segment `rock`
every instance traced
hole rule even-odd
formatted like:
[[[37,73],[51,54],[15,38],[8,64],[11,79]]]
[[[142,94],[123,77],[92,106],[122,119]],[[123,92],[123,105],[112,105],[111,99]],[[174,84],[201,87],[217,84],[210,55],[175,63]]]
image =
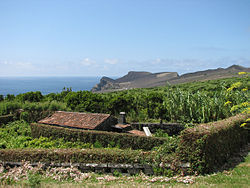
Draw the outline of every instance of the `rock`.
[[[110,78],[106,77],[102,77],[99,84],[95,85],[91,90],[93,92],[101,91],[111,89],[119,89],[120,87],[118,83],[116,83],[116,81]]]

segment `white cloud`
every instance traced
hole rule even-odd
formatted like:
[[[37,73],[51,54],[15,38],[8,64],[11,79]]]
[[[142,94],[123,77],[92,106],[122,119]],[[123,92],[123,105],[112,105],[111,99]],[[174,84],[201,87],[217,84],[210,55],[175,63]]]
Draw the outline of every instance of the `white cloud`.
[[[0,61],[0,76],[37,76],[41,75],[46,76],[69,76],[73,75],[88,76],[121,76],[126,74],[130,71],[146,71],[155,73],[156,72],[177,72],[181,74],[203,70],[209,69],[224,68],[228,67],[234,64],[238,64],[242,66],[249,67],[250,63],[250,59],[244,58],[239,58],[225,57],[223,58],[201,59],[197,58],[187,59],[157,58],[149,60],[142,61],[134,60],[121,61],[117,59],[106,59],[98,61],[88,58],[86,58],[81,61],[78,60],[62,62],[32,62],[4,60]]]
[[[33,67],[33,64],[29,62],[17,61],[18,62],[10,61],[1,61],[0,64],[1,66],[1,64],[5,66],[19,68],[24,68],[22,67],[28,68],[29,66],[29,68]]]
[[[0,65],[4,65],[9,66],[15,64],[15,63],[11,61],[5,61],[7,60],[3,61],[0,61]]]
[[[111,65],[114,65],[118,63],[118,59],[105,59],[104,62]]]
[[[81,65],[87,66],[91,66],[96,64],[97,63],[93,60],[89,58],[85,58],[81,63]]]
[[[162,60],[163,59],[157,58],[151,62],[153,63],[151,64],[155,65],[160,64]]]

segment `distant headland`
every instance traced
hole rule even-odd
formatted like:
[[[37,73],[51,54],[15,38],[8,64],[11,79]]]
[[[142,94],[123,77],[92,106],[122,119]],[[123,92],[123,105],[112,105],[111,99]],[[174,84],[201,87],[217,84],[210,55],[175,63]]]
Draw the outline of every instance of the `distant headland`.
[[[212,80],[216,79],[225,78],[236,76],[238,72],[250,72],[250,68],[243,67],[238,65],[233,65],[225,69],[223,68],[211,69],[180,75],[176,72],[162,72],[158,73],[142,72],[131,71],[126,75],[117,79],[112,79],[108,77],[102,77],[99,83],[90,90],[93,92],[106,92],[119,90],[123,90],[137,88],[147,88],[166,85],[167,83],[171,84],[175,84],[191,82],[198,81]]]

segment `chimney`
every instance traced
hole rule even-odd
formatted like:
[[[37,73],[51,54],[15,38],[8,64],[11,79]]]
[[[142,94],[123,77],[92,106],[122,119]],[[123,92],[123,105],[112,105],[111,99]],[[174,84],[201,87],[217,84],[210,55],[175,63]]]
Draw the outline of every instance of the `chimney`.
[[[120,112],[120,114],[118,122],[120,124],[126,124],[126,118],[125,117],[126,113],[124,112]]]

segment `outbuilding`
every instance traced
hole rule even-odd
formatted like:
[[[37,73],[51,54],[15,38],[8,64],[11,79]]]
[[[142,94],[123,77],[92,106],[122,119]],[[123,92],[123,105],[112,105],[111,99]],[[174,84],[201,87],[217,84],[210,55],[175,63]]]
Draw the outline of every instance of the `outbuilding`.
[[[39,121],[38,123],[43,124],[45,124],[54,126],[58,126],[62,127],[79,129],[92,130],[112,131],[112,126],[116,125],[117,123],[117,119],[109,114],[95,113],[88,113],[74,112],[56,111],[55,113],[48,117]]]

